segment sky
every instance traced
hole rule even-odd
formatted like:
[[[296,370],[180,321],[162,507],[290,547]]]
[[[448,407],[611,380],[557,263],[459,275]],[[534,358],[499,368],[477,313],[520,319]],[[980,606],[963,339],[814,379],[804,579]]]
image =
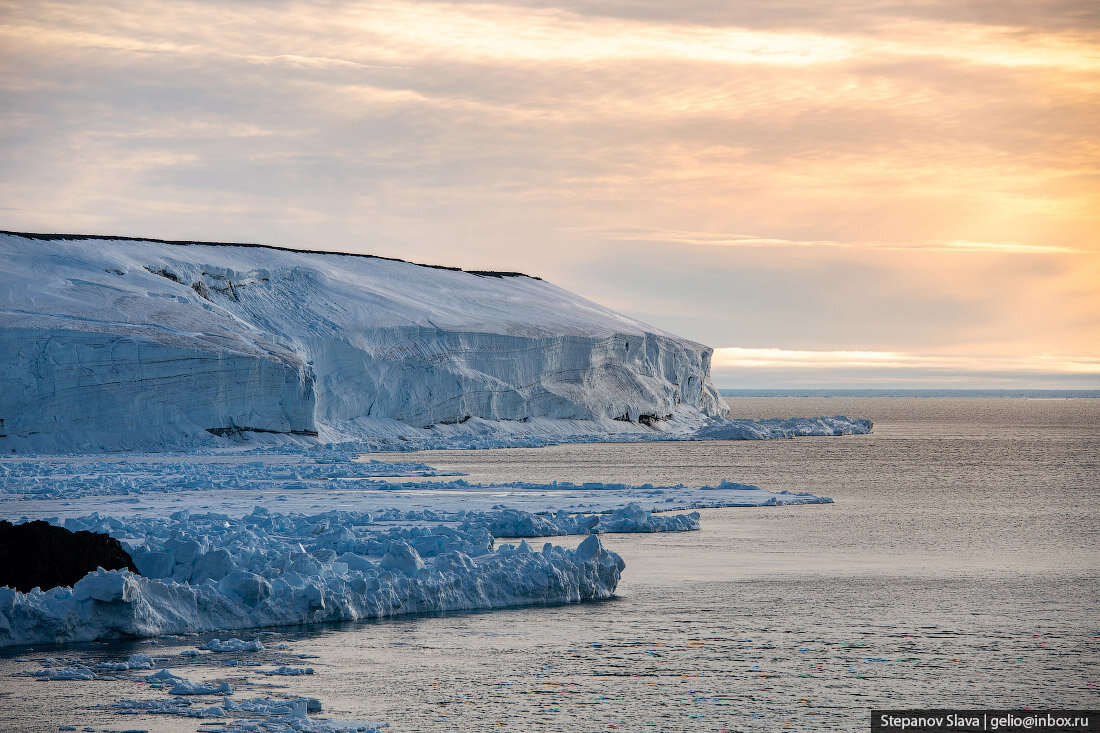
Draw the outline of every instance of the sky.
[[[509,0],[474,2],[45,2],[0,2],[0,229],[245,242],[376,254],[434,264],[528,272],[654,325],[714,347],[713,380],[720,387],[1100,388],[1100,6],[1093,0],[678,0]]]

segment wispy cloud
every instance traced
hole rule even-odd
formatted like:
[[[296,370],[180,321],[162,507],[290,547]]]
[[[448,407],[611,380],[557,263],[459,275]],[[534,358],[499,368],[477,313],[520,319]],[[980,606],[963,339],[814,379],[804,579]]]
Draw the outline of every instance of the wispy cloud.
[[[1091,356],[1046,354],[1023,356],[917,354],[887,351],[823,351],[762,348],[725,347],[714,349],[713,364],[715,368],[827,370],[849,370],[893,368],[897,369],[964,373],[1013,372],[1018,373],[1100,375],[1100,356]]]
[[[173,8],[154,13],[145,24],[117,24],[118,13],[99,14],[95,7],[62,7],[51,13],[38,5],[36,13],[8,13],[8,26],[15,34],[31,28],[33,17],[45,15],[55,24],[49,30],[49,41],[138,51],[184,49],[233,51],[257,44],[271,48],[283,45],[286,33],[303,32],[295,37],[307,57],[337,57],[351,63],[382,56],[404,59],[438,57],[572,63],[614,60],[685,60],[734,65],[755,64],[805,67],[863,56],[890,57],[936,57],[1011,67],[1047,67],[1090,72],[1100,69],[1100,59],[1087,33],[1025,34],[1020,27],[958,22],[951,23],[952,42],[945,44],[943,21],[880,17],[874,27],[846,33],[816,31],[804,28],[768,29],[723,22],[707,25],[584,14],[561,8],[539,8],[507,4],[465,4],[395,1],[313,8],[295,4],[261,14],[240,8],[221,8],[203,2],[175,3]],[[165,17],[189,26],[188,42],[163,40],[175,36],[180,27],[162,23]],[[210,17],[253,24],[246,32],[217,23],[199,24]],[[321,46],[339,53],[315,53]],[[224,45],[213,49],[214,37]]]
[[[833,248],[896,251],[922,251],[1009,254],[1084,254],[1086,250],[1063,246],[1006,242],[979,242],[958,240],[901,242],[878,241],[796,240],[740,234],[725,234],[650,227],[596,227],[575,228],[614,241],[639,241],[725,247],[758,247]]]

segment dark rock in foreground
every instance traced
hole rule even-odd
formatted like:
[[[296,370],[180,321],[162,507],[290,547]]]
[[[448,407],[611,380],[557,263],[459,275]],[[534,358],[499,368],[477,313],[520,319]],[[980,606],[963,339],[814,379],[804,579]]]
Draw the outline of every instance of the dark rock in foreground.
[[[129,555],[117,540],[105,534],[86,531],[75,532],[40,521],[14,525],[7,521],[0,521],[0,583],[25,593],[36,587],[46,590],[59,586],[71,586],[87,574],[101,567],[107,570],[127,569],[136,574],[140,574]]]

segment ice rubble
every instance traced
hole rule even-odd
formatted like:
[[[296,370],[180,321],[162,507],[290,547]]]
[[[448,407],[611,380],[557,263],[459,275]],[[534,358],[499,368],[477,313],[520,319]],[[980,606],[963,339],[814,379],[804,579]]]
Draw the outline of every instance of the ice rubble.
[[[125,460],[98,460],[93,456],[55,456],[43,459],[0,459],[0,494],[72,500],[83,496],[132,495],[154,492],[176,493],[190,491],[244,490],[249,491],[290,490],[323,485],[338,479],[345,486],[354,486],[356,481],[387,477],[420,477],[462,475],[437,471],[431,467],[417,462],[354,461],[357,451],[351,451],[335,457],[331,454],[276,454],[248,456],[188,457],[167,455],[136,457]]]
[[[123,699],[113,705],[114,710],[123,715],[147,714],[168,715],[206,720],[230,718],[225,724],[218,723],[218,730],[228,733],[344,733],[376,733],[389,725],[381,722],[351,721],[337,721],[321,718],[310,718],[309,713],[321,713],[321,703],[313,698],[276,698],[266,697],[238,700],[225,696],[219,705],[196,706],[187,699],[177,697],[164,700],[141,700]]]
[[[269,676],[290,676],[313,675],[316,671],[311,667],[292,667],[284,665],[271,670],[262,671],[259,673]]]
[[[237,652],[252,652],[261,651],[265,648],[259,639],[247,642],[236,638],[228,639],[224,641],[214,638],[198,648],[216,653]]]
[[[183,696],[216,695],[226,695],[232,692],[230,685],[225,681],[210,684],[198,683],[185,679],[181,679],[169,690],[169,694]]]
[[[757,440],[811,436],[835,436],[871,433],[872,424],[870,420],[837,415],[832,417],[799,418],[752,420],[737,419],[731,420],[712,420],[692,433],[688,438],[694,440]]]
[[[546,544],[537,553],[525,544],[496,547],[486,524],[471,522],[437,522],[432,526],[378,526],[369,514],[330,512],[314,516],[278,514],[260,508],[238,520],[219,514],[193,515],[183,511],[165,519],[127,519],[125,535],[135,539],[129,549],[142,574],[98,570],[69,587],[26,593],[0,588],[0,645],[47,643],[382,617],[396,614],[495,608],[522,604],[570,602],[611,597],[624,564],[592,534],[574,551]],[[116,530],[120,521],[96,516],[65,520],[65,526]]]
[[[274,497],[284,511],[316,502],[325,505],[342,496],[390,521],[418,521],[415,511],[430,505],[425,516],[433,522],[431,512],[494,512],[503,507],[543,514],[560,510],[608,513],[633,501],[655,510],[817,502],[821,500],[811,495],[764,491],[754,486],[724,482],[715,487],[632,485],[608,482],[572,483],[567,482],[487,484],[458,479],[432,482],[414,479],[445,475],[421,463],[356,460],[357,451],[330,449],[324,452],[177,456],[167,455],[105,460],[96,456],[0,457],[0,518],[16,519],[27,510],[72,516],[104,507],[97,497],[134,497],[113,501],[134,502],[128,511],[133,514],[168,513],[179,508],[175,501],[191,505],[209,502],[244,513],[264,498]],[[577,533],[561,522],[531,536]],[[498,528],[501,518],[485,515],[480,518]],[[380,475],[414,480],[377,480]],[[610,529],[605,517],[600,531],[620,531]],[[117,522],[111,530],[121,531],[125,525]],[[238,502],[225,498],[238,495]]]
[[[16,519],[19,512],[54,513],[46,520],[73,530],[101,531],[121,541],[142,574],[98,571],[68,587],[24,594],[0,588],[0,646],[367,618],[414,612],[472,609],[605,598],[613,594],[623,562],[591,535],[574,551],[546,544],[537,552],[525,542],[497,546],[495,539],[625,532],[684,531],[699,529],[699,513],[667,513],[695,508],[829,502],[824,498],[727,482],[711,487],[516,482],[492,485],[459,479],[427,483],[424,479],[383,482],[369,477],[381,473],[432,472],[429,466],[352,460],[354,453],[329,450],[321,453],[221,456],[151,456],[132,461],[84,456],[0,459],[0,515]],[[124,517],[101,515],[104,496],[141,493]],[[240,651],[239,642],[212,640],[203,648],[212,652]],[[207,501],[223,511],[168,510],[176,500],[192,507]],[[293,511],[314,502],[321,506],[345,505],[356,508],[319,512]]]
[[[0,646],[89,640],[372,618],[398,614],[495,608],[523,604],[570,602],[611,597],[623,568],[622,559],[603,548],[597,533],[683,531],[699,529],[699,514],[654,513],[654,509],[829,502],[808,494],[765,492],[755,487],[725,482],[716,487],[629,487],[613,484],[527,484],[512,498],[542,514],[511,507],[463,510],[460,506],[502,501],[501,487],[463,483],[454,500],[433,484],[431,499],[441,509],[394,508],[373,512],[334,510],[316,514],[280,513],[259,506],[243,517],[183,511],[164,516],[117,518],[95,514],[55,521],[70,529],[104,532],[121,539],[142,574],[98,570],[69,587],[23,593],[0,587]],[[568,535],[589,535],[574,551],[546,543],[537,551],[525,542],[497,546],[496,538]],[[257,650],[238,641],[213,639],[202,648],[214,652]],[[569,501],[587,504],[589,513],[561,506]],[[421,502],[422,492],[404,490],[398,493]]]
[[[0,303],[0,380],[18,387],[0,392],[0,448],[19,452],[213,446],[248,432],[253,439],[306,442],[382,438],[395,442],[426,437],[479,435],[562,437],[572,435],[687,431],[726,411],[709,378],[711,349],[650,327],[533,277],[424,266],[376,257],[299,252],[266,247],[79,238],[40,238],[0,232]]]

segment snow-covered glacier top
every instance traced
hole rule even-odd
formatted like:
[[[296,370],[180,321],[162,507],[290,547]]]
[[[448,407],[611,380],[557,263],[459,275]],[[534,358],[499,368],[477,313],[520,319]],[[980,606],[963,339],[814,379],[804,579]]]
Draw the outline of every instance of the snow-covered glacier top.
[[[428,428],[455,434],[484,433],[507,421],[509,434],[575,434],[687,429],[725,412],[709,378],[711,350],[617,313],[539,279],[512,273],[470,272],[369,256],[284,250],[271,247],[0,233],[0,374],[6,387],[0,398],[0,446],[22,450],[87,450],[194,446],[250,432],[334,441],[384,436],[394,440],[417,438]]]
[[[528,337],[553,336],[672,335],[584,299],[536,277],[426,265],[367,255],[292,250],[256,245],[173,243],[152,240],[87,238],[31,239],[32,235],[2,233],[0,243],[5,263],[2,284],[9,294],[4,320],[46,316],[71,318],[86,325],[69,324],[80,330],[97,330],[93,322],[147,326],[154,324],[182,334],[204,334],[225,319],[243,319],[256,329],[303,336],[352,332],[375,328],[415,327],[460,332],[486,332]],[[168,309],[158,298],[178,303],[181,307]]]

